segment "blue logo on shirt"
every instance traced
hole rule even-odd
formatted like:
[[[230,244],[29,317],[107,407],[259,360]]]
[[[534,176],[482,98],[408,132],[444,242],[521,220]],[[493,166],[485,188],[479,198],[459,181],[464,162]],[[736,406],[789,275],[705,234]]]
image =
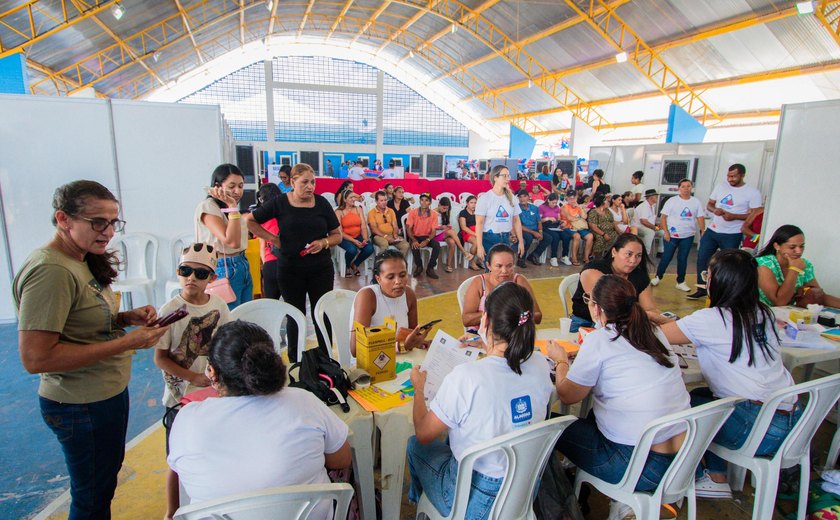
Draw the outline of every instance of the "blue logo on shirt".
[[[497,219],[502,218],[507,218],[510,216],[509,214],[504,207],[500,205],[495,216]]]
[[[728,206],[734,206],[734,203],[733,198],[731,194],[727,194],[722,200],[721,198],[720,204]]]
[[[685,207],[682,212],[681,211],[680,217],[692,217],[693,215],[691,211],[688,207]]]
[[[511,405],[512,421],[514,426],[530,424],[533,414],[530,396],[524,395],[525,396],[517,397],[511,400]]]

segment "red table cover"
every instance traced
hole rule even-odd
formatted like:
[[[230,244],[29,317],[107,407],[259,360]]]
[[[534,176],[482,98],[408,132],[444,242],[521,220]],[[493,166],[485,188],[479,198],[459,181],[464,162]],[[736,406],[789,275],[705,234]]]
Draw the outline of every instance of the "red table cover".
[[[373,192],[384,189],[385,185],[390,182],[395,186],[401,186],[408,192],[416,195],[425,192],[429,192],[433,198],[443,192],[453,193],[456,197],[465,192],[476,194],[490,190],[492,186],[488,180],[453,180],[441,179],[437,180],[423,179],[387,179],[383,180],[371,179],[353,181],[355,193]],[[323,177],[316,177],[316,194],[329,193],[334,193],[346,179]],[[548,189],[552,189],[549,181],[525,181],[530,192],[532,184],[538,184]],[[520,181],[511,181],[511,188],[514,192],[520,189]]]

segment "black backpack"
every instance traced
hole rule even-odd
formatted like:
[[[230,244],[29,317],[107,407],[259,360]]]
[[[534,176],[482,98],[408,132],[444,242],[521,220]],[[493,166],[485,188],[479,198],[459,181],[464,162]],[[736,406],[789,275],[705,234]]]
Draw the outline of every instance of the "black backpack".
[[[307,389],[328,405],[339,404],[343,412],[349,412],[350,408],[346,400],[352,385],[347,375],[338,362],[329,357],[322,347],[305,350],[301,355],[302,361],[291,366],[289,370],[291,382],[289,386]],[[290,374],[296,367],[298,371],[298,378],[296,379]]]

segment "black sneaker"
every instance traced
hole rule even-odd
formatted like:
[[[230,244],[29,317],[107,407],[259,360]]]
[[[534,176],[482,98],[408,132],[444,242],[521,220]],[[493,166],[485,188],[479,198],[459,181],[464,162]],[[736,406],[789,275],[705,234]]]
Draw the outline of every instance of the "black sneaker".
[[[426,270],[426,275],[430,278],[434,279],[438,279],[439,277],[436,273],[432,268],[430,268]]]
[[[412,275],[415,279],[423,274],[423,270],[422,266],[416,266],[413,270]]]
[[[687,299],[692,300],[694,300],[703,299],[707,297],[707,293],[706,289],[700,288],[698,288],[695,292],[689,295],[687,295]]]
[[[517,266],[521,268],[527,268],[527,265],[525,259],[521,258],[517,261]]]
[[[529,261],[533,264],[537,266],[543,265],[542,264],[542,262],[534,255],[530,255],[528,258]]]

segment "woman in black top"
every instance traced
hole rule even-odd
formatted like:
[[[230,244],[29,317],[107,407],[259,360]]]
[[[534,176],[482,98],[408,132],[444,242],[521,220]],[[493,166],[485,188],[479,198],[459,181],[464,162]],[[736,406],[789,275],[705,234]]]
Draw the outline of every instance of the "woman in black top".
[[[475,232],[476,222],[475,211],[477,203],[477,197],[471,194],[466,200],[466,207],[458,214],[461,241],[463,245],[470,244],[473,252],[477,250],[477,236]],[[469,260],[469,269],[476,271],[484,271],[484,269],[478,266],[474,257]]]
[[[281,294],[285,301],[306,314],[306,297],[309,296],[310,305],[313,310],[321,296],[333,289],[334,269],[328,249],[339,244],[342,239],[338,220],[330,203],[320,195],[315,195],[315,173],[309,165],[299,164],[292,168],[290,177],[295,190],[270,200],[246,217],[249,231],[259,237],[273,242],[279,249],[279,274]],[[290,361],[297,361],[298,326],[290,320],[288,325]],[[276,237],[258,225],[276,217],[280,231]],[[327,344],[320,332],[316,330],[319,346],[327,349]]]
[[[387,207],[393,210],[396,214],[398,227],[402,232],[402,219],[404,215],[406,215],[410,208],[410,204],[404,197],[404,188],[401,186],[396,186],[393,193],[393,199],[389,200],[387,204]]]
[[[624,233],[617,239],[609,250],[605,253],[603,258],[592,261],[586,264],[580,274],[580,280],[572,299],[572,323],[570,331],[575,332],[581,327],[590,327],[594,326],[589,310],[583,299],[584,294],[590,295],[593,288],[598,280],[605,274],[612,274],[629,280],[634,287],[638,296],[639,303],[646,312],[650,320],[657,324],[661,324],[672,320],[660,314],[653,299],[649,276],[646,269],[650,261],[641,239],[635,235]]]

